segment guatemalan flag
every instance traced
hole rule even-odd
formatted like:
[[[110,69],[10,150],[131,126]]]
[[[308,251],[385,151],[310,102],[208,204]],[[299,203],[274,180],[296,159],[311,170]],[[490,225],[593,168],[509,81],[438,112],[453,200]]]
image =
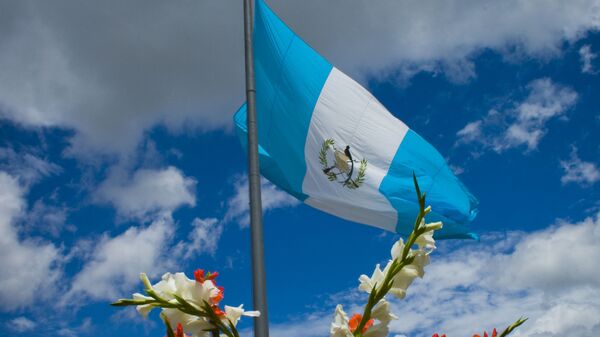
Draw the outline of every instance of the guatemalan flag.
[[[451,171],[443,158],[433,147],[401,121],[396,118],[369,92],[322,57],[297,35],[261,0],[257,0],[255,6],[254,41],[258,134],[261,173],[274,184],[310,206],[348,220],[403,234],[409,234],[419,209],[413,183],[413,171],[416,175],[421,189],[427,193],[427,203],[433,207],[427,221],[442,221],[445,227],[436,233],[436,238],[463,238],[474,237],[467,227],[477,213],[477,201]],[[246,105],[235,114],[236,132],[243,145],[247,146]]]

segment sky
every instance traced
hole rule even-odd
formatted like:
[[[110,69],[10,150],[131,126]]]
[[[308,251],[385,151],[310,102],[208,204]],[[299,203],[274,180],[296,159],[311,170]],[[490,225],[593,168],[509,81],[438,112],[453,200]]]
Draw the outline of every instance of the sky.
[[[134,310],[109,307],[110,302],[142,290],[138,275],[144,271],[156,282],[165,271],[217,270],[225,292],[224,304],[252,307],[246,157],[234,133],[232,116],[244,100],[242,3],[222,1],[0,1],[0,331],[2,335],[57,336],[164,336],[157,313],[144,321]],[[391,302],[400,319],[391,323],[392,336],[429,337],[435,332],[462,337],[505,326],[522,315],[531,318],[514,336],[598,336],[600,326],[600,144],[600,0],[467,1],[272,1],[267,2],[297,33],[336,66],[364,85],[396,116],[434,145],[481,204],[472,228],[482,239],[441,241],[423,278],[412,285],[405,300]],[[366,297],[357,291],[359,275],[371,273],[376,263],[386,262],[397,235],[332,217],[302,204],[265,180],[263,186],[268,302],[272,336],[327,336],[336,303],[343,303],[348,312],[358,312]],[[239,327],[249,336],[252,321],[246,318]]]

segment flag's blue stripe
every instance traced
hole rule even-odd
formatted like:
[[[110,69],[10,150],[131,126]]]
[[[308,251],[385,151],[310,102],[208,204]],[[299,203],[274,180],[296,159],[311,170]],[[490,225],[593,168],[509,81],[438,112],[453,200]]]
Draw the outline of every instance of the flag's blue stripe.
[[[427,204],[431,205],[433,211],[428,217],[427,221],[444,221],[444,228],[436,234],[440,238],[474,237],[472,233],[466,233],[464,225],[470,223],[476,215],[477,200],[471,195],[455,176],[447,165],[444,159],[434,147],[413,131],[409,130],[399,147],[394,157],[387,174],[380,185],[379,190],[389,201],[398,213],[397,232],[403,234],[410,233],[415,216],[418,212],[417,200],[413,183],[413,172],[415,173],[422,191],[426,193]]]
[[[313,110],[326,80],[332,69],[332,65],[317,53],[280,20],[262,0],[256,0],[254,43],[257,98],[258,137],[263,151],[271,158],[271,169],[264,171],[264,175],[270,180],[302,200],[308,197],[302,193],[302,185],[306,170],[304,155],[305,143]],[[269,165],[261,162],[261,166]]]
[[[306,197],[301,191],[295,190],[287,184],[287,180],[283,179],[285,172],[281,171],[279,165],[259,143],[259,157],[261,174],[273,182],[278,181],[277,186],[300,200],[304,200]],[[234,115],[234,122],[236,125],[236,133],[244,149],[247,149],[248,136],[247,133],[247,106],[245,102]]]

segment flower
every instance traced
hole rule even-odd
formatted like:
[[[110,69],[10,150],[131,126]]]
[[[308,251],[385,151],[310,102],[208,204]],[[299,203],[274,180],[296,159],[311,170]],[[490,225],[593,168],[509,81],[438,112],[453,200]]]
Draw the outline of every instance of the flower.
[[[146,319],[149,313],[154,307],[152,304],[144,304],[142,305],[138,305],[136,306],[136,310]],[[139,293],[134,293],[133,295],[133,299],[137,301],[141,301],[152,300],[154,299],[151,297],[146,296]]]
[[[215,328],[208,320],[184,313],[177,309],[169,308],[164,308],[161,314],[164,320],[182,327],[182,331],[184,330],[191,334],[191,337],[209,337],[212,335],[206,330],[211,330]]]
[[[379,322],[387,324],[388,323],[392,320],[398,319],[398,317],[391,313],[390,310],[390,304],[385,299],[381,299],[373,309],[371,315],[371,317],[379,321]]]
[[[225,318],[229,320],[235,327],[242,316],[255,317],[259,317],[261,312],[257,311],[245,311],[243,308],[243,304],[237,307],[225,306]]]
[[[403,299],[406,295],[407,289],[417,277],[422,278],[424,275],[424,267],[430,263],[429,253],[435,248],[435,242],[433,239],[433,229],[419,236],[415,241],[420,248],[416,250],[411,249],[408,254],[408,257],[412,257],[413,259],[412,263],[403,267],[394,277],[392,287],[389,292],[398,298]],[[393,260],[401,260],[405,245],[402,239],[399,239],[393,246],[391,250],[391,255]],[[431,225],[421,225],[424,226],[433,226],[430,228],[438,228],[439,225],[436,223]],[[392,261],[390,261],[384,270],[384,274],[386,273]]]
[[[353,334],[349,326],[349,320],[347,314],[343,310],[343,305],[337,305],[336,308],[333,321],[330,328],[330,337],[353,337]]]
[[[497,331],[494,327],[491,337],[497,337]],[[486,333],[484,330],[484,337],[488,337],[487,331]],[[481,336],[476,334],[472,337],[479,337]]]
[[[178,302],[176,296],[184,300],[198,310],[203,310],[204,303],[212,303],[215,307],[223,296],[223,288],[218,288],[214,283],[214,278],[219,274],[215,273],[210,273],[205,277],[204,272],[195,274],[195,280],[191,280],[183,273],[165,273],[157,284],[151,286],[151,290],[155,292],[158,296],[174,304]],[[162,314],[171,322],[182,325],[183,328],[194,337],[207,337],[211,335],[206,330],[214,329],[214,326],[205,318],[187,314],[175,308],[163,308]],[[203,282],[199,282],[196,275],[204,277]]]
[[[208,272],[205,276],[205,271],[202,269],[197,269],[194,273],[194,277],[196,281],[200,283],[204,283],[206,280],[210,280],[214,282],[214,281],[219,274],[218,272]]]
[[[446,337],[446,335],[444,334],[440,336],[438,333],[436,333],[431,336],[433,337]]]
[[[245,311],[242,304],[237,307],[225,306],[223,311],[218,307],[224,296],[224,288],[216,285],[217,272],[206,272],[201,269],[194,271],[194,280],[190,279],[183,273],[165,273],[159,282],[152,285],[145,273],[140,275],[147,292],[151,297],[137,293],[133,295],[133,300],[138,302],[137,309],[142,316],[146,317],[151,310],[156,307],[162,307],[161,317],[166,321],[171,322],[187,332],[191,333],[191,337],[211,337],[210,331],[219,328],[204,313],[210,309],[216,316],[228,326],[230,321],[233,326],[236,326],[242,316],[257,317],[261,314],[257,311]],[[194,315],[194,308],[199,313]],[[145,301],[152,301],[146,305]]]
[[[392,247],[391,252],[391,254],[392,260],[396,259],[400,260],[404,249],[404,242],[402,238],[400,238],[397,242],[396,241]]]
[[[389,292],[397,298],[402,299],[406,296],[407,288],[411,285],[413,281],[418,275],[417,271],[409,265],[401,269],[394,277],[392,282],[392,286]]]
[[[373,309],[371,313],[371,318],[362,329],[362,337],[386,337],[389,333],[389,322],[397,317],[391,313],[389,304],[386,300],[382,299]],[[347,315],[344,311],[342,305],[337,305],[333,321],[330,328],[330,337],[352,337],[363,317],[361,314],[354,314],[349,320]]]
[[[364,291],[370,293],[376,285],[380,286],[383,282],[385,277],[385,273],[380,269],[380,265],[377,264],[373,273],[370,278],[364,274],[359,277],[359,283],[360,281],[359,289]]]
[[[179,323],[178,322],[175,333],[175,337],[190,337],[185,334],[184,335],[183,326]]]
[[[351,332],[354,333],[358,327],[358,326],[363,318],[361,314],[354,314],[350,320],[349,319],[348,325]],[[362,329],[363,334],[373,325],[374,321],[373,319],[369,319]]]
[[[436,248],[435,244],[435,240],[433,238],[433,231],[428,231],[416,238],[415,242],[419,247],[420,250],[431,251],[435,249]]]
[[[167,273],[162,276],[162,280],[151,288],[161,297],[171,302],[176,303],[175,295],[183,299],[198,309],[202,308],[204,302],[211,303],[213,298],[218,298],[222,290],[216,287],[212,280],[207,280],[202,283],[190,279],[183,273]]]
[[[399,319],[394,315],[390,311],[390,307],[389,303],[385,299],[381,299],[373,309],[371,313],[371,317],[377,322],[375,324],[371,323],[365,333],[364,329],[362,337],[385,337],[389,335],[389,324],[391,320]]]

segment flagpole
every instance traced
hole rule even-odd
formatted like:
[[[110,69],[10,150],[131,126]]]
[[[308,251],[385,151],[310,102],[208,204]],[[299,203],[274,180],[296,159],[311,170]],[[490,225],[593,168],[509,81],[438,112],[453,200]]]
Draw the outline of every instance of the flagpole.
[[[254,320],[254,337],[268,337],[268,316],[266,294],[266,282],[264,257],[263,229],[259,163],[258,154],[257,125],[256,118],[256,94],[254,72],[253,45],[252,41],[253,31],[253,0],[244,0],[245,65],[246,77],[247,126],[248,130],[248,155],[249,177],[249,189],[251,232],[251,240],[253,275],[253,298],[254,310],[260,311],[260,316]]]

